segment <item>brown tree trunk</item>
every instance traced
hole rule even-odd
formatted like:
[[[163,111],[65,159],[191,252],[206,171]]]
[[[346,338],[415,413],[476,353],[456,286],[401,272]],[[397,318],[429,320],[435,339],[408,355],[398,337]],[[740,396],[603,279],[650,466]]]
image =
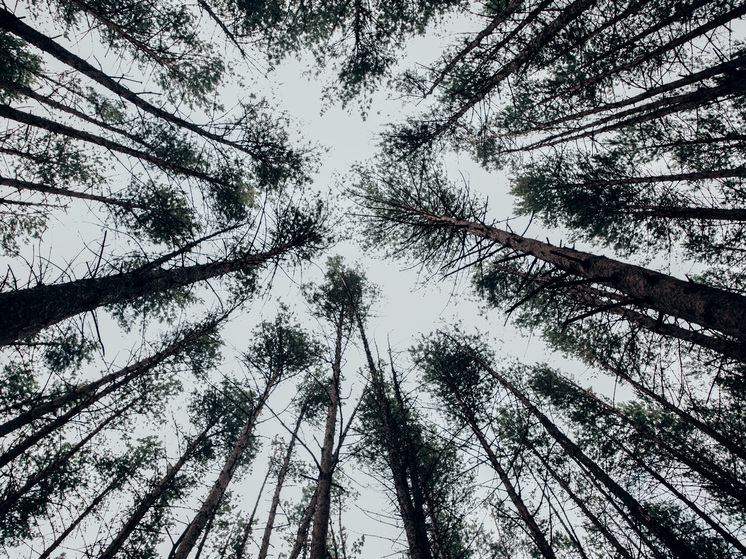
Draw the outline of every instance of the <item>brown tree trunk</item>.
[[[117,387],[125,386],[134,379],[146,373],[169,358],[178,354],[199,338],[215,329],[228,315],[227,313],[188,332],[183,336],[157,353],[124,368],[85,385],[70,389],[69,391],[46,402],[38,404],[14,418],[0,425],[0,436],[3,436],[69,404],[82,398],[90,398],[102,386],[112,383],[117,382]],[[90,403],[97,401],[93,399]]]
[[[99,559],[112,559],[130,535],[136,528],[142,519],[161,496],[169,487],[180,470],[184,465],[192,456],[199,446],[207,438],[207,434],[212,426],[209,426],[201,433],[189,444],[180,458],[141,501],[132,514],[127,522],[114,539],[99,557]]]
[[[316,503],[311,540],[310,559],[326,559],[327,552],[326,543],[330,516],[332,479],[336,464],[334,449],[334,441],[339,403],[339,386],[341,374],[341,361],[345,310],[343,309],[340,313],[337,325],[335,352],[332,374],[332,380],[329,390],[329,401],[320,463],[319,468],[318,487],[316,493]]]
[[[362,342],[371,378],[371,384],[383,428],[389,466],[392,476],[400,514],[407,539],[409,548],[409,553],[412,559],[432,559],[432,554],[427,536],[427,531],[424,512],[421,501],[419,507],[415,504],[408,481],[407,469],[412,467],[411,460],[407,460],[404,450],[396,443],[394,421],[392,416],[390,402],[385,393],[384,383],[380,372],[376,366],[372,355],[361,317],[353,301],[351,301]],[[413,484],[417,483],[412,479]]]
[[[133,406],[135,402],[134,401],[111,414],[99,425],[73,446],[59,455],[55,460],[29,478],[23,486],[9,495],[6,494],[0,504],[0,518],[9,512],[18,501],[30,490],[65,463],[83,447],[88,442],[114,420],[122,416],[127,410]]]
[[[35,333],[66,318],[107,305],[132,300],[142,296],[192,284],[196,282],[261,265],[300,245],[302,241],[296,239],[262,253],[250,254],[237,258],[190,266],[170,269],[153,268],[147,265],[130,272],[78,280],[62,284],[44,285],[0,294],[0,345],[4,345]]]
[[[297,436],[305,415],[306,407],[304,404],[299,412],[283,462],[278,474],[277,482],[275,488],[259,552],[257,559],[265,559],[268,553],[272,531],[273,531],[276,514],[277,509],[279,505],[281,492],[290,464]],[[235,559],[241,559],[240,556]]]
[[[584,468],[626,506],[637,521],[644,525],[664,543],[675,556],[681,559],[689,559],[696,555],[688,545],[666,527],[649,514],[647,510],[630,494],[613,480],[602,468],[587,456],[580,448],[558,429],[556,425],[528,400],[526,396],[508,380],[477,357],[467,348],[463,346],[458,346],[469,356],[474,359],[502,385],[520,401],[524,408],[540,422],[548,434],[562,447],[566,454]]]
[[[19,443],[5,451],[0,457],[0,468],[4,467],[37,443],[41,440],[69,422],[82,411],[86,409],[104,397],[116,391],[126,385],[130,379],[124,379],[95,394],[89,396],[66,412],[25,438]]]
[[[185,531],[173,555],[174,559],[186,559],[196,543],[201,533],[208,521],[215,512],[233,476],[241,458],[250,441],[257,420],[272,390],[280,378],[280,371],[275,371],[267,381],[264,391],[258,400],[239,436],[236,443],[227,458],[222,470],[198,512]]]
[[[434,227],[452,228],[492,241],[521,253],[533,256],[556,267],[556,268],[613,288],[633,298],[635,303],[692,322],[746,341],[746,297],[708,286],[680,280],[664,274],[626,263],[564,247],[557,247],[483,224],[441,215],[436,215],[412,207],[411,213],[418,214]]]

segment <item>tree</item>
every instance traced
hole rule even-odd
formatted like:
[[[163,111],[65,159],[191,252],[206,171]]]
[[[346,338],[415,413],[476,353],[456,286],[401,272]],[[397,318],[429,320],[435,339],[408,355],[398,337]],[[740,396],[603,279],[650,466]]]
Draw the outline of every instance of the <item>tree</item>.
[[[0,294],[0,303],[6,311],[0,325],[0,344],[5,344],[35,333],[48,326],[76,314],[96,309],[100,306],[125,302],[223,275],[238,272],[250,272],[254,268],[295,251],[311,251],[323,241],[322,223],[323,208],[318,204],[308,215],[301,210],[290,208],[286,214],[288,221],[280,224],[287,229],[276,231],[263,251],[253,252],[245,250],[216,261],[188,266],[162,267],[177,255],[171,255],[149,262],[130,271],[97,278],[82,279],[64,284],[39,286]]]
[[[354,193],[369,219],[368,233],[373,239],[385,237],[392,228],[395,232],[395,251],[410,250],[420,261],[434,267],[438,265],[428,258],[460,267],[473,254],[482,259],[500,249],[506,249],[518,257],[529,256],[545,262],[558,270],[590,283],[610,288],[632,303],[651,310],[702,325],[742,341],[746,339],[742,318],[746,318],[746,300],[742,295],[679,279],[631,264],[561,246],[555,246],[500,229],[485,222],[485,209],[467,193],[460,193],[447,187],[433,171],[414,168],[394,177],[390,174],[384,176],[364,175]]]
[[[348,338],[354,330],[357,313],[365,313],[368,305],[364,298],[369,290],[364,277],[358,270],[346,268],[339,257],[329,259],[325,276],[325,283],[309,293],[309,300],[314,306],[316,315],[331,325],[334,329],[333,345],[334,349],[330,382],[324,387],[327,392],[328,402],[319,468],[318,486],[315,495],[315,507],[310,552],[310,559],[325,559],[327,552],[327,541],[331,504],[332,477],[337,466],[339,452],[349,425],[341,432],[335,451],[335,433],[337,426],[337,418],[341,401],[340,385],[342,378],[342,358],[343,348]]]
[[[287,314],[281,314],[274,323],[264,323],[256,334],[256,341],[248,350],[246,356],[247,363],[264,381],[262,392],[251,398],[251,409],[241,429],[218,477],[197,514],[188,526],[175,548],[174,559],[185,559],[191,551],[205,526],[214,514],[250,442],[258,418],[272,392],[281,381],[287,380],[313,364],[314,356],[311,343],[306,334],[297,327],[291,326]]]

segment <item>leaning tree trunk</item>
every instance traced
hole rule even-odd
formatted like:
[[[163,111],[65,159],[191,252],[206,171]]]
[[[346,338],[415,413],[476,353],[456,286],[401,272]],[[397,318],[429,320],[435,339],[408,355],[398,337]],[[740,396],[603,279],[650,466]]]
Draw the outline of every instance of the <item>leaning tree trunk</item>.
[[[265,559],[269,550],[270,540],[274,525],[277,509],[279,505],[281,492],[290,464],[297,436],[305,416],[306,405],[303,405],[299,413],[282,465],[278,474],[277,482],[275,488],[260,548],[257,559]],[[245,538],[243,544],[242,549],[245,545]],[[239,555],[236,559],[242,559]]]
[[[451,389],[457,401],[462,417],[466,420],[488,458],[490,464],[497,474],[503,486],[532,539],[545,559],[555,559],[556,557],[552,548],[531,512],[526,505],[521,496],[509,477],[476,421],[473,410],[464,402],[456,387],[451,384]]]
[[[49,326],[75,315],[106,305],[129,301],[144,296],[191,284],[230,273],[259,266],[300,245],[302,241],[295,239],[267,251],[204,264],[168,269],[146,265],[133,271],[106,276],[78,280],[62,284],[44,285],[0,294],[0,345],[6,345],[16,340],[33,334]]]
[[[233,476],[242,456],[250,441],[257,420],[272,390],[279,378],[281,372],[277,371],[270,377],[264,390],[246,423],[225,462],[222,470],[197,514],[185,531],[173,555],[174,559],[186,559],[196,543],[202,531],[209,520],[214,514]]]
[[[634,265],[564,247],[558,247],[483,224],[411,208],[412,213],[419,215],[434,227],[451,228],[492,241],[521,253],[535,257],[554,266],[559,269],[613,288],[631,297],[638,304],[746,341],[746,297],[716,288],[692,282],[686,282],[670,276]]]
[[[12,419],[0,425],[0,436],[3,436],[32,422],[51,412],[55,412],[68,404],[84,398],[93,398],[97,390],[104,385],[115,383],[117,387],[125,386],[133,380],[148,372],[171,357],[177,355],[201,337],[212,331],[221,322],[230,314],[226,313],[189,331],[179,339],[167,346],[157,353],[85,385],[73,388],[67,392],[48,401],[36,405]],[[98,395],[91,403],[106,394],[110,393],[107,388]]]
[[[617,483],[595,462],[584,453],[577,444],[573,442],[545,415],[512,383],[476,356],[467,348],[459,344],[460,349],[481,365],[496,380],[512,394],[516,397],[526,410],[540,422],[546,431],[562,448],[566,454],[582,467],[586,469],[592,476],[627,507],[636,521],[645,526],[679,559],[688,559],[696,555],[687,544],[683,541],[666,526],[658,521],[644,508],[642,504]]]
[[[102,422],[77,443],[62,453],[52,462],[38,471],[28,479],[24,485],[11,493],[6,495],[0,503],[0,518],[4,517],[24,495],[42,481],[46,479],[63,465],[82,448],[94,437],[113,421],[121,416],[136,403],[132,400],[130,403],[111,414]]]
[[[385,393],[383,378],[374,361],[360,314],[352,301],[354,312],[371,377],[371,384],[380,419],[383,427],[387,458],[393,481],[401,518],[407,539],[411,559],[433,559],[428,538],[424,511],[421,502],[416,506],[407,477],[407,468],[413,466],[406,458],[402,448],[397,444],[394,432],[394,423],[389,399]]]
[[[174,479],[180,470],[184,465],[193,455],[199,446],[207,437],[207,435],[212,426],[208,426],[189,444],[180,458],[173,466],[169,468],[166,474],[151,490],[140,502],[126,523],[114,539],[99,557],[99,559],[112,559],[127,539],[132,532],[136,529],[140,522],[150,509],[171,485]]]

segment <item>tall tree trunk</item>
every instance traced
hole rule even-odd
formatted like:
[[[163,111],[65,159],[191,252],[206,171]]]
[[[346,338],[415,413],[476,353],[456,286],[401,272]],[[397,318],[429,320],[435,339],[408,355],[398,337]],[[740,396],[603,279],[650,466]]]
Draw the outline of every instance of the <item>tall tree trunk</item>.
[[[298,559],[299,556],[306,542],[311,523],[315,514],[318,498],[318,485],[316,490],[308,503],[304,517],[300,525],[297,533],[295,542],[288,559]]]
[[[604,410],[619,418],[623,423],[629,425],[643,437],[654,443],[671,456],[697,473],[704,479],[710,482],[721,491],[739,501],[742,506],[746,506],[746,485],[718,464],[711,461],[707,462],[702,455],[689,448],[678,449],[659,436],[650,431],[630,417],[613,406],[605,402],[595,395],[569,381],[565,381],[581,394]]]
[[[442,215],[438,215],[413,208],[407,211],[420,216],[431,226],[460,230],[472,235],[492,241],[521,253],[533,256],[556,267],[556,268],[613,288],[631,297],[637,304],[695,323],[746,341],[746,297],[708,286],[680,280],[664,274],[626,263],[564,247],[558,247],[483,224]]]
[[[529,447],[541,462],[544,467],[550,474],[581,511],[590,521],[594,526],[614,548],[619,555],[625,559],[634,559],[629,551],[621,543],[608,528],[588,507],[584,499],[580,497],[570,488],[568,483],[560,475],[538,451],[532,446]]]
[[[5,104],[0,104],[0,116],[25,124],[78,140],[98,145],[114,152],[121,153],[152,164],[160,168],[180,175],[189,176],[219,186],[226,186],[225,181],[202,171],[186,167],[154,155],[150,149],[146,151],[133,148],[100,136],[53,121],[49,119],[18,110]]]
[[[0,469],[14,460],[41,440],[69,422],[80,413],[104,397],[127,385],[129,379],[125,379],[114,384],[99,392],[89,396],[66,412],[42,427],[0,455]]]
[[[486,80],[476,93],[443,123],[439,125],[431,137],[436,137],[453,126],[460,118],[481,101],[506,78],[522,67],[542,49],[551,38],[580,16],[584,11],[594,4],[597,0],[575,0],[561,11],[559,15],[532,38],[530,42],[525,45],[521,52]]]
[[[626,506],[630,510],[636,521],[644,525],[664,543],[674,555],[680,559],[689,559],[696,555],[689,546],[665,526],[657,521],[637,500],[618,484],[597,464],[586,455],[580,448],[558,429],[556,425],[534,405],[527,398],[518,388],[465,347],[457,343],[462,351],[478,362],[496,380],[518,399],[527,411],[539,421],[550,436],[562,447],[566,454],[584,468]]]
[[[196,543],[202,531],[210,518],[215,512],[233,476],[242,456],[250,441],[257,420],[272,390],[279,379],[281,373],[277,371],[268,379],[264,391],[258,400],[239,436],[236,443],[227,458],[222,470],[198,512],[185,531],[174,554],[174,559],[186,559]]]
[[[0,518],[9,512],[18,501],[29,491],[48,476],[52,474],[64,464],[82,448],[87,443],[113,421],[121,416],[134,405],[133,401],[111,414],[102,422],[76,444],[60,454],[56,459],[30,477],[22,487],[5,496],[0,503]]]
[[[742,67],[746,61],[743,56],[738,56],[733,59],[704,69],[660,86],[648,89],[642,93],[629,97],[617,102],[609,103],[578,112],[569,114],[527,129],[515,132],[519,134],[525,134],[554,127],[572,120],[579,120],[585,117],[606,112],[638,103],[644,100],[699,82],[736,70]]]
[[[270,508],[259,552],[257,559],[266,559],[269,550],[270,540],[274,525],[277,509],[279,505],[281,492],[289,467],[298,433],[305,417],[306,405],[304,404],[299,412],[283,462],[278,474],[277,481]],[[236,559],[242,559],[238,555]]]
[[[207,435],[212,426],[208,426],[189,444],[180,458],[148,493],[140,502],[131,515],[129,519],[114,539],[99,557],[99,559],[112,559],[127,539],[132,532],[136,529],[140,522],[150,509],[170,486],[176,476],[187,461],[192,457],[194,453],[207,437]]]
[[[404,449],[400,447],[395,436],[395,427],[392,415],[390,402],[385,392],[384,382],[380,372],[373,359],[361,317],[353,301],[352,302],[371,378],[371,383],[379,415],[383,428],[388,461],[393,481],[401,518],[407,538],[409,549],[409,553],[412,559],[433,559],[427,535],[426,521],[421,498],[418,507],[413,497],[408,480],[407,469],[413,466],[411,460],[407,460]],[[412,480],[413,485],[417,482]]]
[[[555,559],[556,557],[548,541],[514,485],[499,460],[477,423],[473,412],[463,400],[456,387],[451,385],[455,397],[458,403],[462,417],[466,420],[488,458],[490,464],[497,474],[502,484],[532,539],[545,559]]]
[[[245,146],[228,140],[225,136],[211,132],[204,127],[194,124],[151,104],[115,80],[41,33],[29,26],[9,11],[0,8],[0,27],[10,32],[56,58],[63,63],[77,70],[133,104],[144,111],[179,127],[196,133],[203,137],[232,147],[250,155],[255,155]]]
[[[79,516],[39,555],[38,559],[48,559],[52,554],[90,513],[97,508],[106,497],[110,493],[127,481],[125,477],[115,477],[103,491],[96,496]]]
[[[332,374],[332,380],[329,390],[329,399],[321,457],[319,468],[318,487],[316,493],[316,503],[311,541],[310,559],[326,559],[327,552],[326,543],[330,516],[332,479],[336,464],[334,453],[334,441],[339,403],[339,386],[341,374],[341,361],[345,310],[343,309],[340,313],[337,325],[335,352]]]
[[[91,398],[101,386],[116,382],[117,387],[125,386],[130,382],[148,372],[171,357],[180,353],[198,339],[214,330],[220,323],[228,317],[228,312],[189,331],[179,339],[167,346],[157,353],[90,383],[71,389],[67,392],[48,401],[36,405],[0,426],[0,436],[3,436],[32,422],[51,412],[55,412],[66,405],[83,398]],[[97,401],[93,399],[90,403]]]
[[[252,531],[253,524],[263,492],[272,470],[272,465],[271,462],[257,495],[252,512],[246,525],[238,548],[236,551],[235,559],[243,559],[245,552],[248,539]]]
[[[248,254],[241,257],[216,261],[211,263],[168,269],[154,268],[147,265],[130,272],[78,280],[62,284],[44,285],[0,294],[0,345],[4,345],[37,332],[66,318],[107,305],[129,301],[146,295],[165,291],[173,288],[190,285],[196,282],[242,270],[246,270],[262,265],[302,244],[301,240],[296,238],[262,253]]]
[[[730,533],[709,514],[703,510],[675,487],[664,477],[647,465],[641,457],[630,449],[621,441],[615,437],[610,437],[613,441],[617,445],[646,472],[697,515],[709,526],[721,536],[725,540],[742,553],[746,558],[746,547]]]

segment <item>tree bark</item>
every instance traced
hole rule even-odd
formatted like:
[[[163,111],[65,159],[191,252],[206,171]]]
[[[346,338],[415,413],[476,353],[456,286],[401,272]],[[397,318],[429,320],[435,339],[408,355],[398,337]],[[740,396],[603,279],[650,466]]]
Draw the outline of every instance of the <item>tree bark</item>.
[[[371,377],[371,383],[384,433],[385,443],[387,451],[387,458],[393,481],[401,518],[409,546],[409,553],[412,559],[432,559],[432,553],[428,539],[424,512],[421,499],[418,507],[415,502],[408,482],[407,469],[413,467],[412,460],[407,460],[406,451],[399,446],[396,441],[394,421],[392,416],[390,402],[385,393],[383,380],[379,371],[374,362],[360,314],[353,301],[353,307],[367,362]],[[411,479],[413,489],[418,480]]]
[[[153,268],[147,265],[133,271],[103,277],[83,279],[57,285],[43,285],[0,294],[0,345],[6,345],[14,341],[33,334],[66,318],[106,305],[129,301],[145,295],[161,292],[237,271],[249,269],[265,263],[302,244],[297,238],[268,251],[204,264],[169,269]]]
[[[117,371],[85,385],[73,388],[67,392],[46,402],[38,404],[14,418],[0,425],[0,436],[3,436],[36,420],[51,412],[58,410],[66,405],[82,398],[90,397],[102,386],[116,382],[118,387],[124,386],[134,379],[146,373],[169,358],[178,354],[201,337],[211,331],[229,315],[227,313],[215,319],[210,320],[197,328],[191,330],[185,335],[155,354]]]
[[[257,420],[271,392],[279,378],[279,372],[275,372],[272,377],[268,380],[263,393],[259,398],[240,434],[236,443],[227,458],[221,471],[210,492],[204,501],[200,509],[183,534],[174,554],[174,559],[186,559],[190,553],[205,526],[217,508],[233,476],[241,458],[250,441]]]
[[[505,247],[537,258],[567,272],[611,287],[633,298],[637,304],[707,327],[742,340],[746,340],[746,297],[708,286],[680,280],[664,274],[626,263],[564,247],[557,247],[483,224],[442,215],[437,215],[413,208],[410,213],[421,215],[432,226],[460,230],[472,235],[493,241]]]
[[[206,438],[208,433],[212,426],[208,426],[189,444],[180,458],[174,466],[168,469],[167,473],[160,480],[140,502],[133,512],[129,519],[114,539],[104,551],[101,555],[99,559],[112,559],[119,550],[129,536],[136,528],[142,519],[159,498],[169,487],[180,470]]]
[[[278,474],[277,482],[275,488],[259,552],[257,559],[265,559],[268,553],[272,531],[273,531],[276,514],[277,509],[279,505],[281,492],[289,467],[297,436],[305,415],[305,404],[299,412],[284,459]],[[242,559],[239,555],[236,559]]]
[[[31,477],[26,482],[23,486],[9,495],[6,494],[0,504],[0,518],[9,512],[18,501],[31,489],[66,462],[84,446],[88,442],[114,420],[122,416],[127,410],[133,406],[135,402],[130,402],[129,404],[114,412],[76,444],[60,455],[51,463],[37,472]]]
[[[331,493],[332,479],[336,464],[334,453],[334,440],[339,402],[339,386],[341,374],[341,361],[345,310],[341,309],[337,325],[334,361],[333,365],[331,386],[329,388],[329,401],[320,463],[319,468],[318,487],[316,493],[316,503],[311,541],[310,559],[326,559],[327,551],[326,542],[328,530],[331,504]]]
[[[458,344],[460,349],[478,362],[494,378],[520,401],[524,408],[540,422],[548,434],[563,448],[567,455],[588,471],[630,510],[636,520],[644,525],[664,543],[675,556],[681,559],[688,559],[697,555],[689,546],[666,527],[649,514],[645,508],[631,495],[611,478],[603,469],[586,455],[580,448],[558,429],[556,425],[534,405],[527,398],[521,391],[508,380],[476,356],[467,348]]]

